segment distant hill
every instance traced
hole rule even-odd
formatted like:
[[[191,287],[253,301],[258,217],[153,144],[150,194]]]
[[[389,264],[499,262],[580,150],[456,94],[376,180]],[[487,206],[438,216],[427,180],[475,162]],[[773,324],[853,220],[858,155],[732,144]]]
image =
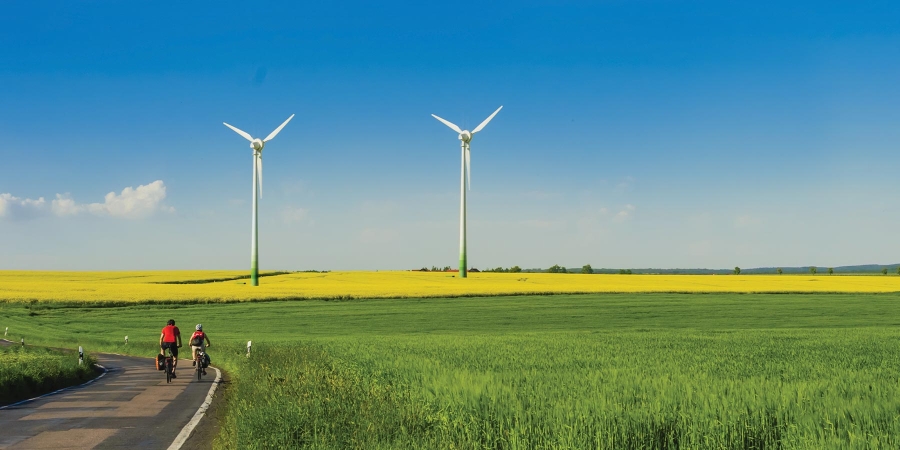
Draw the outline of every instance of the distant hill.
[[[673,269],[635,268],[593,268],[595,274],[617,274],[624,269],[631,270],[631,274],[709,274],[724,275],[733,273],[733,269],[713,269],[695,268]],[[896,274],[900,263],[885,265],[874,264],[833,267],[835,274],[868,273],[874,274],[881,273],[883,269],[887,268],[889,274]],[[775,274],[777,267],[741,268],[741,274]],[[781,267],[784,274],[810,274],[810,266],[801,266],[799,267]],[[533,268],[523,270],[523,272],[534,273],[547,272],[547,269]],[[819,274],[827,273],[828,266],[816,266]],[[568,267],[567,272],[580,273],[582,267]]]

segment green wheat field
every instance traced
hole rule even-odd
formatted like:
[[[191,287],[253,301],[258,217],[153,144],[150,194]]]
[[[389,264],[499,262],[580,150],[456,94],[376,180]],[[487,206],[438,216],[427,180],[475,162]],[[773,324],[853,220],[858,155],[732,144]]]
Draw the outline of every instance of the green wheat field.
[[[0,304],[0,314],[16,340],[21,336],[35,344],[83,346],[90,351],[113,351],[153,357],[160,327],[171,317],[185,330],[200,321],[210,335],[212,363],[226,370],[231,380],[224,392],[222,427],[215,448],[408,449],[419,448],[464,449],[900,449],[900,294],[808,294],[804,295],[742,294],[607,294],[476,298],[273,302],[239,304],[90,307],[60,304]],[[253,340],[253,353],[246,357],[246,341]]]

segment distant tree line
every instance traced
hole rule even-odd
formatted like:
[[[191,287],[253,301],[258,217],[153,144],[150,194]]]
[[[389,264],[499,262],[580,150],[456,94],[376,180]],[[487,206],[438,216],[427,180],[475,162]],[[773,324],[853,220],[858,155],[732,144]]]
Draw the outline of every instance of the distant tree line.
[[[546,271],[549,273],[566,273],[568,272],[566,268],[558,265],[553,265]]]
[[[508,268],[498,267],[491,269],[485,269],[484,272],[503,273],[518,273],[522,272],[522,269],[518,266],[513,266]]]
[[[871,270],[856,270],[844,268],[844,273],[872,273]],[[818,273],[818,267],[814,266],[809,266],[808,270],[810,274],[815,275]],[[877,271],[884,275],[888,275],[889,269],[886,267],[882,267]],[[827,274],[832,275],[836,272],[834,267],[827,268]],[[780,275],[784,273],[784,269],[780,268],[776,268],[774,272]],[[897,274],[900,275],[900,265],[896,269]],[[793,273],[803,273],[798,270],[794,268]]]
[[[426,267],[422,267],[419,271],[426,272],[447,272],[452,270],[450,266],[445,266],[441,268],[440,268],[436,266],[432,266],[430,269]]]
[[[513,266],[508,268],[498,267],[490,269],[480,270],[474,267],[468,269],[469,272],[485,272],[508,273],[519,273],[523,271],[519,266]],[[436,267],[438,266],[431,266],[431,268],[425,267],[416,270],[414,271],[429,272],[448,272],[456,270],[450,266]]]
[[[743,270],[737,266],[730,270],[726,269],[611,269],[607,268],[595,269],[588,263],[579,269],[571,269],[555,264],[546,269],[538,268],[524,269],[517,265],[506,268],[501,266],[480,270],[484,272],[501,273],[570,273],[593,274],[631,274],[635,273],[644,274],[721,274],[731,273],[735,275],[746,274],[769,274],[774,273],[781,275],[785,273],[801,274],[805,272],[815,275],[819,273],[819,268],[816,266],[785,268],[780,267],[774,268],[758,268]],[[871,265],[873,266],[854,266],[840,268],[843,273],[880,273],[886,276],[891,270],[887,267]],[[431,266],[431,268],[425,267],[416,270],[426,272],[443,272],[456,271],[450,266]],[[829,267],[826,272],[832,276],[835,272],[835,267]],[[467,270],[471,272],[481,272],[474,267]],[[896,269],[896,273],[900,276],[900,265]]]

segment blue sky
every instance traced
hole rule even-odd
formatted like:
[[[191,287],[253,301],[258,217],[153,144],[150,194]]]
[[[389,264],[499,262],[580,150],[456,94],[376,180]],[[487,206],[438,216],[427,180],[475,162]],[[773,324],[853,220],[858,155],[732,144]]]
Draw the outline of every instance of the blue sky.
[[[890,234],[899,222],[894,179],[900,165],[900,5],[895,2],[674,2],[670,1],[457,3],[208,2],[168,5],[157,2],[57,2],[5,3],[0,19],[0,186],[0,269],[243,269],[249,265],[251,153],[245,141],[222,125],[223,121],[263,137],[292,113],[297,116],[265,149],[264,193],[260,207],[261,269],[396,269],[455,264],[458,256],[459,144],[454,133],[429,116],[433,113],[471,129],[501,104],[505,108],[472,142],[472,189],[469,194],[469,263],[478,268],[499,266],[692,267],[835,265],[900,262],[900,243]]]

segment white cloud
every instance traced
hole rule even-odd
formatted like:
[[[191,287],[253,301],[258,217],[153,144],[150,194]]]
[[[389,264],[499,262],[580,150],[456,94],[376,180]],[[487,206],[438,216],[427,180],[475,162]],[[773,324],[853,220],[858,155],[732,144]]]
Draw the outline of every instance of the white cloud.
[[[288,224],[295,223],[300,223],[306,220],[308,216],[308,210],[303,208],[288,206],[282,209],[281,214],[283,221]]]
[[[32,218],[42,214],[45,210],[46,201],[42,196],[36,200],[16,197],[9,193],[4,193],[0,195],[0,218],[8,218],[12,220],[22,220]]]
[[[166,187],[160,179],[149,184],[136,187],[138,188],[127,187],[118,195],[113,192],[108,193],[105,197],[103,203],[93,203],[86,206],[87,210],[93,214],[134,219],[146,217],[158,211],[174,212],[174,208],[163,205],[162,201],[166,198]]]
[[[106,195],[103,203],[79,204],[68,194],[56,194],[56,198],[52,201],[49,210],[57,216],[62,217],[74,216],[85,212],[101,216],[107,216],[134,219],[146,217],[160,211],[165,212],[174,212],[174,208],[164,205],[163,201],[166,197],[166,187],[161,179],[145,185],[141,185],[136,188],[127,187],[118,194],[111,192]],[[10,194],[0,194],[0,217],[7,217],[15,219],[36,217],[47,210],[43,196],[37,200],[15,198]]]
[[[620,222],[628,219],[632,217],[636,209],[636,207],[628,203],[625,207],[614,216],[613,220]]]
[[[56,194],[56,199],[52,201],[52,210],[55,215],[62,217],[74,215],[84,211],[84,206],[76,204],[74,200],[72,199],[70,194],[66,193],[67,194]]]

